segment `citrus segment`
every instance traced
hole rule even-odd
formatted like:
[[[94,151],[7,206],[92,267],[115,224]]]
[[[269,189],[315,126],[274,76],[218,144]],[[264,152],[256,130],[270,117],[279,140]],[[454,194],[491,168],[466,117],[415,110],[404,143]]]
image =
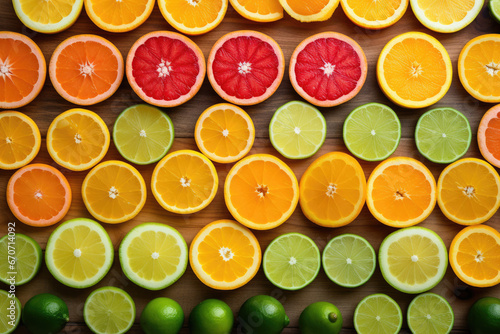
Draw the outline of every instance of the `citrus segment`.
[[[20,233],[15,233],[15,235],[6,235],[0,239],[0,281],[6,284],[10,285],[13,283],[10,279],[13,275],[15,278],[15,285],[19,286],[29,282],[35,277],[41,267],[42,259],[42,251],[38,243],[28,236]],[[12,266],[9,256],[12,252],[14,246],[16,260],[14,265]]]
[[[488,110],[483,116],[480,122],[477,132],[477,139],[479,148],[482,156],[495,167],[500,167],[500,148],[497,143],[500,142],[500,105],[497,105]]]
[[[125,32],[130,31],[136,28],[146,21],[150,15],[155,5],[155,0],[122,0],[118,1],[114,0],[85,0],[85,9],[90,19],[101,29],[112,32]]]
[[[498,0],[490,0],[488,3],[490,14],[499,24],[500,22],[500,1]]]
[[[355,310],[353,319],[356,332],[360,334],[398,334],[403,324],[403,318],[401,310],[398,304],[390,297],[384,294],[373,294],[366,297],[361,301],[358,304]]]
[[[451,332],[454,322],[454,313],[449,303],[442,297],[433,293],[424,293],[414,298],[409,305],[407,313],[407,320],[410,330],[415,334],[447,334]]]
[[[332,15],[335,10],[338,6],[340,0],[317,0],[305,2],[300,0],[279,0],[279,1],[287,13],[293,18],[302,22],[323,21],[328,20]]]
[[[269,22],[276,21],[283,18],[283,8],[278,0],[229,0],[232,6],[239,14],[248,19],[253,21],[262,22]]]
[[[6,316],[2,317],[2,320],[0,320],[0,334],[9,334],[14,332],[19,325],[21,318],[21,306],[20,302],[17,297],[11,298],[10,293],[4,290],[0,290],[0,306],[3,310],[7,310],[9,311],[4,311]],[[11,322],[10,315],[13,315],[13,321]],[[12,307],[12,313],[11,313],[10,307]]]
[[[373,29],[380,29],[388,27],[399,21],[405,13],[409,3],[409,0],[391,0],[387,1],[361,0],[341,0],[342,7],[345,13],[352,22],[364,28]]]

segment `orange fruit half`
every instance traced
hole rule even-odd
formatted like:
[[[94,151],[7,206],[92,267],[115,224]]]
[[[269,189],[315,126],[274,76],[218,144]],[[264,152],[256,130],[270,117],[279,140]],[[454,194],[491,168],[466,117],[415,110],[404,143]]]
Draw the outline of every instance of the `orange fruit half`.
[[[232,6],[239,14],[248,19],[253,21],[262,22],[269,22],[276,21],[283,18],[283,8],[278,0],[229,0]]]
[[[49,66],[49,72],[51,81],[55,89],[63,98],[72,103],[80,105],[92,105],[103,101],[110,97],[118,88],[123,78],[124,68],[123,59],[119,50],[109,41],[101,37],[94,35],[76,35],[67,39],[58,45],[54,51]]]
[[[500,142],[500,105],[496,105],[487,111],[483,116],[478,127],[477,136],[478,145],[481,153],[484,158],[495,167],[500,168],[500,145],[498,145]]]
[[[346,225],[353,221],[359,214],[364,206],[366,194],[366,181],[364,173],[360,165],[355,158],[347,154],[340,152],[332,152],[324,155],[315,160],[308,168],[303,175],[300,182],[300,205],[307,218],[316,224],[327,227],[338,227]]]
[[[122,0],[118,1],[114,0],[85,0],[85,9],[90,19],[101,29],[112,32],[125,32],[130,31],[136,28],[146,21],[150,15],[155,5],[155,0]]]
[[[7,185],[7,202],[10,209],[17,219],[25,224],[38,227],[49,226],[61,221],[70,208],[72,197],[70,186],[64,175],[59,171],[53,167],[43,164],[31,164],[20,169],[12,175]]]
[[[500,233],[492,227],[484,225],[470,226],[465,228],[456,235],[451,244],[449,254],[449,260],[452,268],[456,275],[464,282],[469,285],[476,287],[490,287],[500,283]]]
[[[394,24],[402,18],[407,9],[409,4],[409,0],[387,0],[383,1],[365,0],[341,0],[341,4],[345,14],[354,23],[361,27],[369,29],[380,29],[388,27]]]
[[[250,228],[260,230],[267,230],[277,227],[285,222],[293,213],[298,203],[299,197],[299,189],[297,180],[292,170],[281,160],[271,155],[265,154],[256,154],[247,157],[236,163],[227,175],[224,187],[224,195],[226,204],[233,217],[242,224]]]
[[[414,159],[406,157],[397,157],[388,159],[381,163],[374,169],[369,178],[367,184],[367,205],[370,211],[375,218],[386,225],[399,228],[412,226],[421,222],[427,218],[435,207],[436,199],[436,183],[434,177],[424,164]]]
[[[31,102],[40,92],[46,79],[46,64],[45,59],[39,47],[29,38],[21,34],[7,31],[0,31],[0,108],[9,109],[19,108]]]
[[[340,0],[316,0],[312,1],[294,0],[279,0],[281,4],[287,13],[293,18],[302,22],[324,21],[330,18],[337,7],[338,7]]]
[[[203,283],[212,288],[220,290],[232,290],[241,287],[250,281],[257,274],[261,261],[261,249],[257,239],[250,230],[231,220],[219,220],[206,225],[194,238],[191,244],[189,254],[189,258],[191,266],[195,274]]]

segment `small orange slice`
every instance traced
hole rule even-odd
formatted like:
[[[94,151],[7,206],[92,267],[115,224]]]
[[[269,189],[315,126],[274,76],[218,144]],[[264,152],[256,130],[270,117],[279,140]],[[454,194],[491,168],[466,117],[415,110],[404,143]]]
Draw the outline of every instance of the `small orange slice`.
[[[119,50],[109,41],[101,37],[94,35],[77,35],[69,38],[58,45],[54,51],[49,66],[49,72],[51,81],[55,89],[63,98],[72,103],[80,105],[92,105],[103,101],[110,97],[118,88],[123,78],[124,70],[123,58]]]
[[[338,7],[340,0],[316,0],[312,1],[296,0],[279,0],[281,4],[287,13],[293,18],[302,22],[324,21],[330,18],[337,7]]]
[[[383,1],[365,0],[341,0],[341,4],[345,14],[354,23],[361,27],[369,29],[380,29],[388,27],[399,21],[405,13],[409,4],[409,0],[387,0]]]
[[[227,175],[224,187],[224,195],[226,204],[230,212],[237,221],[250,228],[260,230],[267,230],[277,227],[285,222],[293,213],[298,203],[299,197],[299,189],[297,180],[292,170],[281,160],[271,155],[265,154],[256,154],[247,157],[236,163]]]
[[[476,287],[490,287],[500,283],[500,233],[492,227],[484,225],[468,226],[458,233],[453,240],[450,247],[449,256],[450,265],[457,276],[464,282],[469,285]]]
[[[232,290],[241,287],[250,281],[257,274],[261,261],[261,251],[259,243],[257,239],[250,230],[231,220],[219,220],[206,225],[194,238],[191,244],[189,254],[189,258],[191,266],[195,274],[203,283],[212,288],[220,290]]]
[[[278,0],[229,0],[232,6],[239,14],[248,19],[253,21],[262,22],[269,22],[276,21],[283,18],[283,8]]]
[[[31,102],[40,92],[46,79],[46,64],[45,59],[39,47],[29,38],[21,34],[7,31],[0,31],[0,108],[12,109],[21,107]]]
[[[386,225],[399,228],[412,226],[421,222],[429,216],[435,206],[436,200],[436,183],[434,177],[424,164],[414,159],[405,157],[394,157],[386,160],[377,166],[373,171],[368,180],[367,187],[367,205],[370,211],[375,218]]]
[[[69,183],[63,174],[53,167],[43,164],[31,164],[20,169],[13,174],[7,185],[7,202],[10,209],[17,219],[28,225],[40,227],[53,225],[63,219],[71,206],[72,195]]]
[[[363,170],[357,160],[347,154],[340,152],[332,152],[324,155],[315,160],[308,168],[303,175],[300,182],[300,203],[302,210],[308,219],[319,225],[327,227],[338,227],[346,225],[353,221],[360,213],[365,203],[366,187],[366,180]]]
[[[151,14],[155,4],[155,0],[85,0],[85,10],[92,21],[101,29],[112,32],[125,32],[133,30],[145,22]]]
[[[478,145],[481,153],[484,158],[495,167],[500,168],[500,105],[496,105],[487,111],[483,116],[478,127],[477,136]]]

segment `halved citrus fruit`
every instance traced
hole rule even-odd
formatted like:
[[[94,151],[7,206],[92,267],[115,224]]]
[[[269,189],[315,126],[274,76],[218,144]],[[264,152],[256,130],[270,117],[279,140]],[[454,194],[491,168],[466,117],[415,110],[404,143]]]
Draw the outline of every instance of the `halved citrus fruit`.
[[[459,55],[458,64],[459,77],[462,84],[469,94],[475,98],[483,102],[494,103],[500,103],[500,34],[488,34],[479,36],[469,41],[464,47]]]
[[[299,199],[299,189],[298,182],[292,170],[281,160],[271,155],[265,154],[255,154],[238,161],[229,172],[226,178],[224,188],[224,196],[226,204],[231,214],[237,221],[250,228],[260,230],[265,230],[277,227],[286,221],[293,214]]]
[[[407,316],[407,320],[408,326],[412,333],[417,334],[427,334],[431,333],[436,334],[449,334],[452,330],[454,323],[454,314],[451,306],[446,299],[439,295],[429,292],[417,296],[412,300],[408,307]]]
[[[5,310],[9,309],[8,313],[4,312],[6,316],[4,320],[0,322],[0,333],[7,334],[14,333],[21,322],[22,312],[21,304],[17,297],[12,295],[11,293],[0,289],[0,307]],[[14,316],[11,322],[10,320],[10,315]]]
[[[493,216],[500,206],[500,178],[497,172],[493,167],[483,160],[472,158],[468,158],[459,160],[445,168],[442,172],[438,180],[437,189],[437,198],[438,204],[441,210],[446,217],[456,223],[464,225],[473,225],[483,223]]]
[[[125,32],[133,30],[145,22],[151,14],[155,4],[155,0],[122,0],[118,1],[114,0],[85,0],[85,10],[91,20],[101,29],[112,32]]]
[[[217,193],[218,187],[218,177],[217,172],[212,162],[203,155],[198,152],[190,150],[181,150],[170,153],[158,162],[153,172],[151,180],[151,189],[155,198],[164,209],[173,213],[188,214],[200,211],[211,203]]]
[[[369,295],[359,302],[354,312],[353,320],[356,333],[361,334],[382,334],[397,334],[400,332],[403,322],[403,317],[400,306],[392,298],[384,294],[379,293]]]
[[[500,141],[500,105],[496,105],[487,111],[483,116],[480,122],[477,132],[477,139],[479,148],[482,155],[485,159],[495,167],[500,168],[500,147],[498,144]]]
[[[207,225],[197,233],[190,246],[189,257],[191,267],[198,278],[206,285],[212,288],[220,290],[232,290],[241,287],[250,281],[256,274],[260,266],[261,260],[261,251],[259,243],[257,239],[250,230],[231,220],[218,220]]]
[[[377,64],[377,76],[380,87],[388,98],[395,103],[406,108],[423,108],[438,102],[447,92],[452,82],[452,64],[447,51],[439,41],[430,35],[419,32],[408,32],[395,37],[386,44],[379,57]]]
[[[25,26],[32,30],[43,33],[58,33],[68,28],[74,24],[80,15],[83,5],[83,0],[60,0],[42,1],[20,0],[13,0],[13,5],[17,16]]]
[[[283,18],[283,8],[278,0],[229,0],[232,6],[239,14],[248,19],[253,21],[262,22],[269,22],[276,21]]]
[[[93,217],[102,222],[113,224],[121,223],[129,220],[135,217],[142,209],[146,201],[146,186],[142,176],[133,166],[120,161],[110,160],[101,163],[94,167],[86,176],[82,184],[82,198],[87,209]]]
[[[366,194],[366,179],[362,168],[355,158],[347,154],[340,152],[330,152],[320,157],[313,162],[304,173],[300,181],[300,205],[305,216],[313,222],[319,225],[327,227],[338,227],[346,225],[352,222],[359,214],[364,206]]]
[[[166,31],[155,31],[147,34],[138,39],[131,48],[127,56],[126,71],[127,79],[136,94],[147,103],[161,107],[172,107],[177,106],[191,99],[199,90],[203,82],[206,70],[204,55],[199,48],[192,40],[178,33]]]
[[[361,27],[369,29],[380,29],[388,27],[399,21],[405,13],[409,4],[409,0],[394,0],[384,1],[362,0],[341,0],[341,4],[345,14],[351,21]]]
[[[211,49],[207,66],[208,77],[211,84],[216,93],[228,102],[240,105],[251,105],[259,103],[267,99],[276,91],[282,80],[285,66],[284,55],[279,45],[270,37],[260,32],[248,30],[230,32],[220,38]]]
[[[425,165],[414,159],[406,157],[394,157],[386,160],[378,165],[373,171],[368,180],[367,187],[367,205],[370,211],[375,218],[386,225],[399,228],[415,225],[421,222],[427,218],[435,207],[436,201],[436,183],[432,174]]]
[[[292,85],[297,93],[312,104],[323,107],[332,107],[348,101],[354,97],[361,89],[366,79],[367,73],[367,63],[365,55],[358,43],[346,35],[334,32],[324,32],[312,36],[302,41],[295,49],[290,60],[289,73]]]
[[[293,18],[302,22],[324,21],[330,18],[337,7],[338,7],[340,0],[318,0],[306,2],[301,0],[279,0],[279,1],[287,13]]]
[[[53,167],[43,164],[31,164],[16,171],[11,177],[7,185],[7,202],[10,209],[17,219],[25,224],[39,227],[52,225],[60,221],[67,213],[71,205],[72,195],[68,181],[62,173]]]
[[[72,103],[80,105],[92,105],[103,101],[113,95],[118,88],[123,78],[124,68],[123,59],[119,50],[109,41],[99,36],[93,35],[75,35],[60,43],[53,52],[49,66],[49,72],[51,81],[55,89],[63,98]]]
[[[34,159],[38,153],[41,145],[41,136],[38,127],[34,121],[24,114],[14,111],[4,111],[0,113],[0,169],[16,169],[26,165]]]
[[[91,111],[83,109],[70,109],[57,116],[50,125],[47,134],[47,148],[49,153],[54,161],[63,167],[76,171],[80,171],[88,169],[100,162],[107,152],[110,144],[110,135],[107,126],[101,118],[95,113]]]
[[[19,286],[27,283],[33,279],[40,269],[43,258],[41,247],[38,243],[29,236],[19,233],[14,234],[10,233],[3,236],[0,240],[0,282],[9,285]],[[14,246],[15,252],[15,264],[12,263],[12,250]],[[13,274],[15,280],[11,280]]]
[[[40,49],[30,38],[18,33],[7,31],[0,31],[0,108],[19,108],[31,102],[40,92],[44,84],[46,76],[46,64],[44,56]]]
[[[221,103],[207,108],[199,117],[195,127],[195,137],[196,143],[201,152],[213,161],[221,163],[232,163],[244,157],[251,150],[255,137],[255,129],[251,117],[242,109],[234,105],[226,103]]]

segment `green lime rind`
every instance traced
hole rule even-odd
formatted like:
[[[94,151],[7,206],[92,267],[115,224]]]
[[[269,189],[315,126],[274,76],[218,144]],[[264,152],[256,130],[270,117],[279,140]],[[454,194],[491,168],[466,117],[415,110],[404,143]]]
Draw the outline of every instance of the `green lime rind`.
[[[39,271],[43,257],[41,248],[37,242],[29,236],[19,233],[15,233],[15,236],[9,236],[8,234],[0,238],[0,281],[10,286],[11,282],[8,280],[11,276],[8,272],[15,272],[16,281],[14,285],[19,286],[27,283],[33,279]],[[11,256],[16,258],[15,269],[11,270],[10,265],[9,251],[13,251]]]
[[[500,0],[490,0],[488,5],[490,12],[491,16],[499,23],[500,23]]]
[[[353,288],[358,287],[366,283],[372,276],[375,271],[377,259],[375,251],[369,242],[363,237],[353,234],[342,234],[330,240],[323,251],[322,258],[322,266],[328,278],[338,285],[348,288]]]
[[[263,269],[265,274],[269,281],[279,288],[286,290],[299,290],[307,286],[315,279],[319,272],[321,267],[321,255],[319,249],[312,239],[300,233],[293,232],[281,235],[273,240],[266,249],[263,258]]]
[[[343,137],[345,145],[351,153],[360,159],[367,161],[380,161],[386,159],[395,152],[399,144],[401,137],[401,125],[398,116],[392,109],[385,105],[378,103],[368,103],[353,110],[344,121],[343,130]]]
[[[425,293],[417,296],[412,300],[408,307],[407,314],[407,321],[409,328],[413,334],[447,334],[451,332],[454,322],[454,314],[451,306],[445,298],[433,293]]]
[[[270,140],[273,146],[280,154],[289,159],[304,159],[312,156],[321,148],[326,138],[327,126],[325,118],[319,110],[312,105],[299,101],[292,101],[283,105],[276,110],[269,124],[269,130]]]
[[[174,228],[165,224],[155,223],[144,223],[135,227],[129,231],[122,241],[119,248],[119,257],[122,270],[129,280],[141,287],[151,290],[161,290],[173,284],[184,274],[188,264],[188,248],[185,240],[181,234]],[[175,272],[171,275],[166,277],[162,280],[149,280],[144,277],[145,272],[142,272],[142,276],[132,270],[129,263],[128,258],[127,251],[130,244],[134,238],[143,233],[152,231],[162,232],[175,238],[180,249],[180,259]]]
[[[468,119],[460,112],[452,108],[445,107],[432,109],[423,114],[419,119],[416,126],[415,135],[415,140],[418,151],[426,158],[432,162],[444,164],[452,163],[462,157],[468,150],[470,146],[472,138],[472,133]]]
[[[19,300],[13,295],[11,296],[8,292],[4,290],[0,290],[0,304],[2,317],[0,320],[0,334],[6,334],[13,333],[19,325],[21,318],[21,304]],[[10,309],[12,307],[11,301],[14,300],[13,315]],[[9,316],[12,315],[12,318]]]
[[[88,327],[96,334],[122,334],[127,332],[132,327],[136,315],[136,311],[134,302],[128,293],[121,289],[109,286],[105,286],[95,290],[88,296],[85,302],[83,312],[84,320]]]
[[[138,104],[130,107],[121,112],[114,123],[113,130],[113,141],[117,149],[124,159],[139,165],[145,165],[154,163],[162,159],[170,149],[173,143],[175,135],[174,126],[169,116],[156,107],[144,104]]]
[[[390,297],[384,294],[379,293],[370,295],[359,302],[355,310],[353,319],[355,328],[358,334],[377,334],[381,333],[388,334],[396,334],[400,332],[403,321],[403,316],[400,306]]]

